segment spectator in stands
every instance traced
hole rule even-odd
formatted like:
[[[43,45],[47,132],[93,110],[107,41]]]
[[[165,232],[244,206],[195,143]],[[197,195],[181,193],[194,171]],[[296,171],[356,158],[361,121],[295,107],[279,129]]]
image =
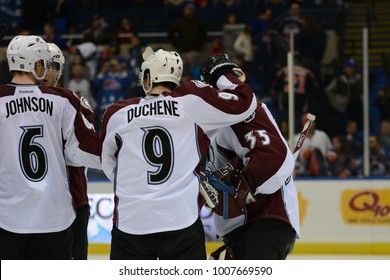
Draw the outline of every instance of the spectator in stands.
[[[326,49],[327,41],[327,35],[318,22],[315,16],[305,16],[302,20],[302,28],[301,32],[297,35],[297,41],[295,45],[296,50],[300,53],[301,57],[308,59],[315,65],[315,69],[313,71],[317,77],[321,77],[320,68],[322,59]]]
[[[331,157],[334,153],[332,150],[332,146],[331,141],[329,137],[325,131],[320,130],[316,128],[316,122],[313,122],[308,132],[302,147],[296,163],[296,176],[308,176],[312,177],[321,176],[328,176],[329,174],[328,157]],[[306,121],[307,112],[302,115],[301,124],[303,128]],[[297,133],[295,137],[294,143],[297,143],[301,133]]]
[[[222,38],[220,37],[215,37],[212,41],[212,45],[210,50],[208,51],[207,55],[210,56],[211,56],[219,54],[223,54],[225,53],[222,42]]]
[[[237,22],[237,18],[235,13],[228,13],[225,17],[222,28],[223,46],[225,53],[227,53],[230,59],[233,60],[235,59],[234,42],[239,33],[245,28],[245,24],[243,23],[239,23]]]
[[[102,50],[101,55],[100,64],[97,66],[100,67],[102,62],[103,62],[108,58],[115,57],[119,60],[117,61],[123,62],[125,61],[125,57],[121,54],[120,47],[120,46],[117,40],[114,40],[109,43],[109,44],[104,46]],[[125,67],[126,67],[126,63],[125,63],[121,65]]]
[[[378,90],[376,102],[376,106],[377,106],[381,113],[381,117],[384,118],[390,118],[390,83],[388,82],[390,77],[390,76],[385,78],[387,78],[386,86],[382,89]]]
[[[262,35],[266,32],[268,31],[268,27],[270,22],[272,18],[272,10],[269,8],[261,8],[259,14],[257,18],[251,22],[251,32],[253,41],[261,40]]]
[[[86,65],[88,68],[89,75],[91,80],[95,77],[97,72],[98,66],[98,64],[101,58],[103,47],[100,46],[94,43],[94,41],[93,37],[91,33],[85,33],[81,43],[76,46],[76,48],[75,52],[81,56],[83,61]]]
[[[388,118],[384,118],[386,119],[382,119],[380,126],[380,134],[379,136],[380,140],[380,144],[382,148],[383,148],[387,159],[390,160],[390,119]]]
[[[17,35],[19,32],[24,20],[23,13],[24,4],[23,1],[1,1],[0,12],[0,16],[1,22],[7,25],[8,27],[8,34],[11,35]],[[9,82],[11,79],[7,81]]]
[[[48,6],[47,13],[47,19],[53,23],[54,29],[55,29],[57,33],[63,34],[68,32],[68,15],[71,10],[71,6],[69,2],[70,1],[60,0],[50,0]]]
[[[354,161],[358,162],[362,162],[363,150],[363,143],[362,136],[360,135],[358,130],[356,121],[352,120],[348,120],[345,125],[345,133],[344,138],[346,143],[349,148],[351,157]],[[357,175],[357,173],[355,173],[351,175]]]
[[[68,49],[68,47],[66,42],[62,37],[62,36],[56,33],[55,28],[53,24],[49,22],[46,22],[43,27],[43,32],[45,36],[45,41],[49,43],[53,43],[59,47],[62,51],[67,51]]]
[[[335,135],[332,139],[332,145],[334,153],[329,153],[328,155],[330,176],[341,178],[351,177],[351,173],[350,168],[357,168],[354,166],[355,162],[351,158],[349,149],[348,145],[343,137],[339,135]]]
[[[295,111],[295,123],[299,124],[303,113],[310,112],[316,114],[318,102],[321,98],[321,92],[317,77],[315,76],[313,72],[302,63],[304,61],[298,56],[295,57],[293,72],[294,91]],[[289,92],[288,87],[288,69],[287,65],[277,71],[276,75],[273,82],[273,96],[279,112],[279,117],[287,119],[288,117]],[[299,125],[296,126],[296,133],[299,129]]]
[[[178,51],[182,53],[192,51],[200,52],[206,42],[207,36],[207,30],[205,24],[200,20],[196,17],[195,12],[196,7],[193,3],[189,3],[183,7],[183,16],[174,22],[171,27],[169,31],[169,38],[170,42]]]
[[[163,3],[164,7],[164,11],[167,23],[168,22],[169,23],[173,22],[178,19],[181,15],[186,1],[184,0],[164,0]]]
[[[127,98],[126,94],[131,83],[130,76],[126,70],[121,64],[115,56],[106,60],[103,64],[100,71],[94,80],[94,85],[97,90],[97,100],[98,110],[94,113],[98,115],[97,119],[99,119],[107,107],[113,103]]]
[[[96,110],[97,106],[96,101],[92,94],[90,81],[89,80],[85,78],[84,74],[85,68],[86,67],[81,64],[74,64],[71,69],[71,78],[67,87],[71,89],[72,91],[81,96],[84,96],[88,101],[90,105],[93,110]]]
[[[254,56],[252,65],[249,83],[256,94],[258,98],[269,98],[271,95],[271,88],[273,80],[275,76],[278,63],[278,58],[279,56],[277,43],[275,41],[275,35],[268,31],[261,36],[261,40],[253,41],[254,52]]]
[[[122,18],[120,27],[117,32],[118,37],[118,41],[120,45],[122,45],[127,44],[125,45],[131,44],[131,38],[134,34],[135,33],[133,25],[130,19],[128,18]]]
[[[248,79],[250,79],[248,72],[250,70],[251,62],[252,64],[254,54],[253,49],[251,31],[251,27],[247,24],[244,29],[239,34],[235,39],[233,47],[235,52],[235,56],[237,60],[237,62],[240,66],[242,70],[246,73]]]
[[[290,6],[289,10],[287,14],[281,21],[279,27],[279,31],[288,42],[290,38],[290,33],[294,34],[295,37],[301,32],[302,28],[302,24],[301,7],[299,3],[295,2],[292,2]]]
[[[190,76],[190,80],[199,80],[201,79],[200,74],[200,68],[199,61],[201,61],[200,56],[197,52],[192,52],[190,51],[185,53],[182,57],[183,61],[183,73],[185,73],[189,75]]]
[[[111,28],[112,27],[108,24],[103,16],[96,14],[92,17],[91,21],[90,26],[88,29],[83,32],[85,37],[86,36],[87,36],[93,40],[91,41],[98,45],[103,44],[108,44],[114,40],[116,39],[117,35]]]
[[[373,176],[389,176],[390,174],[390,163],[387,159],[385,155],[385,152],[381,146],[379,140],[378,136],[372,134],[369,138],[370,160],[370,175]]]
[[[390,119],[390,55],[389,51],[385,50],[381,53],[381,58],[383,69],[383,76],[381,77],[382,72],[380,70],[376,77],[383,81],[379,89],[375,92],[373,92],[377,94],[372,95],[373,99],[373,105],[376,106],[374,109],[378,109],[380,114],[380,119]],[[375,128],[370,131],[376,131],[380,134],[380,125],[378,125],[378,118],[373,118],[372,119],[370,115],[370,130],[373,126]],[[370,113],[371,116],[371,110]]]
[[[83,59],[83,58],[80,53],[74,53],[69,56],[69,63],[67,63],[64,65],[69,67],[68,71],[71,72],[74,65],[78,65],[82,66],[83,72],[83,78],[88,79],[86,80],[91,81],[91,76],[88,68]]]
[[[143,61],[142,54],[146,46],[141,40],[138,34],[134,34],[131,39],[131,45],[128,51],[128,68],[129,74],[131,78],[131,83],[130,92],[131,96],[138,96],[140,97],[145,95],[142,87],[139,82],[139,74],[141,70],[140,67]]]
[[[278,19],[287,9],[287,1],[285,0],[263,0],[263,4],[265,8],[267,8],[271,9],[273,18],[276,19]]]
[[[334,113],[337,114],[339,122],[334,125],[339,125],[340,128],[345,127],[346,119],[352,119],[356,121],[358,126],[358,130],[362,130],[362,119],[363,105],[362,101],[363,91],[363,82],[361,74],[358,72],[356,63],[353,59],[349,59],[344,62],[343,72],[332,80],[326,89],[326,91],[330,105],[334,109]]]

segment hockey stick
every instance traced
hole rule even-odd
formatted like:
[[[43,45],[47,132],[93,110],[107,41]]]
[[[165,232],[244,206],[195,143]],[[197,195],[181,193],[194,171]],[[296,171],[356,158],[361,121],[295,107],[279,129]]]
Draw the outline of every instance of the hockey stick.
[[[298,156],[306,137],[310,127],[315,120],[316,118],[316,116],[310,113],[307,114],[307,119],[301,132],[295,147],[293,153],[293,157],[295,162],[297,160]]]

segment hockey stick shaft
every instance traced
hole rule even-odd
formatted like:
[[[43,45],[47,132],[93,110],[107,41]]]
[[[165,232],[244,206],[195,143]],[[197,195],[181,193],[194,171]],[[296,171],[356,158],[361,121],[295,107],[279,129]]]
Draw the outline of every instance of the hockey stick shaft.
[[[316,117],[315,115],[308,113],[307,115],[307,119],[301,132],[295,147],[293,153],[293,157],[295,161],[297,160],[298,156],[306,137],[311,125],[315,121]]]

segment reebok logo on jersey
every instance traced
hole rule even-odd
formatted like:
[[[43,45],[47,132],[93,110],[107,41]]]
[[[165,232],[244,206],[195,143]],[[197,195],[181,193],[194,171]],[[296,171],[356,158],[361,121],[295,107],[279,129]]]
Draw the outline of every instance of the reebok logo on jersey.
[[[19,93],[22,94],[29,94],[35,92],[32,90],[19,90]]]

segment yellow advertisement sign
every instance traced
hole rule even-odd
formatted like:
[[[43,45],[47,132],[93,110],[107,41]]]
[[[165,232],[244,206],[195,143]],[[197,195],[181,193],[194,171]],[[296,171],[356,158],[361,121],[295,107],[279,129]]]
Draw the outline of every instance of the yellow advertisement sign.
[[[308,200],[303,196],[302,192],[298,191],[298,196],[299,208],[300,224],[303,225],[303,221],[306,219],[307,213],[308,204],[309,204]]]
[[[380,189],[378,190],[346,190],[342,192],[341,203],[342,217],[344,222],[348,224],[365,225],[390,225],[390,189]]]

